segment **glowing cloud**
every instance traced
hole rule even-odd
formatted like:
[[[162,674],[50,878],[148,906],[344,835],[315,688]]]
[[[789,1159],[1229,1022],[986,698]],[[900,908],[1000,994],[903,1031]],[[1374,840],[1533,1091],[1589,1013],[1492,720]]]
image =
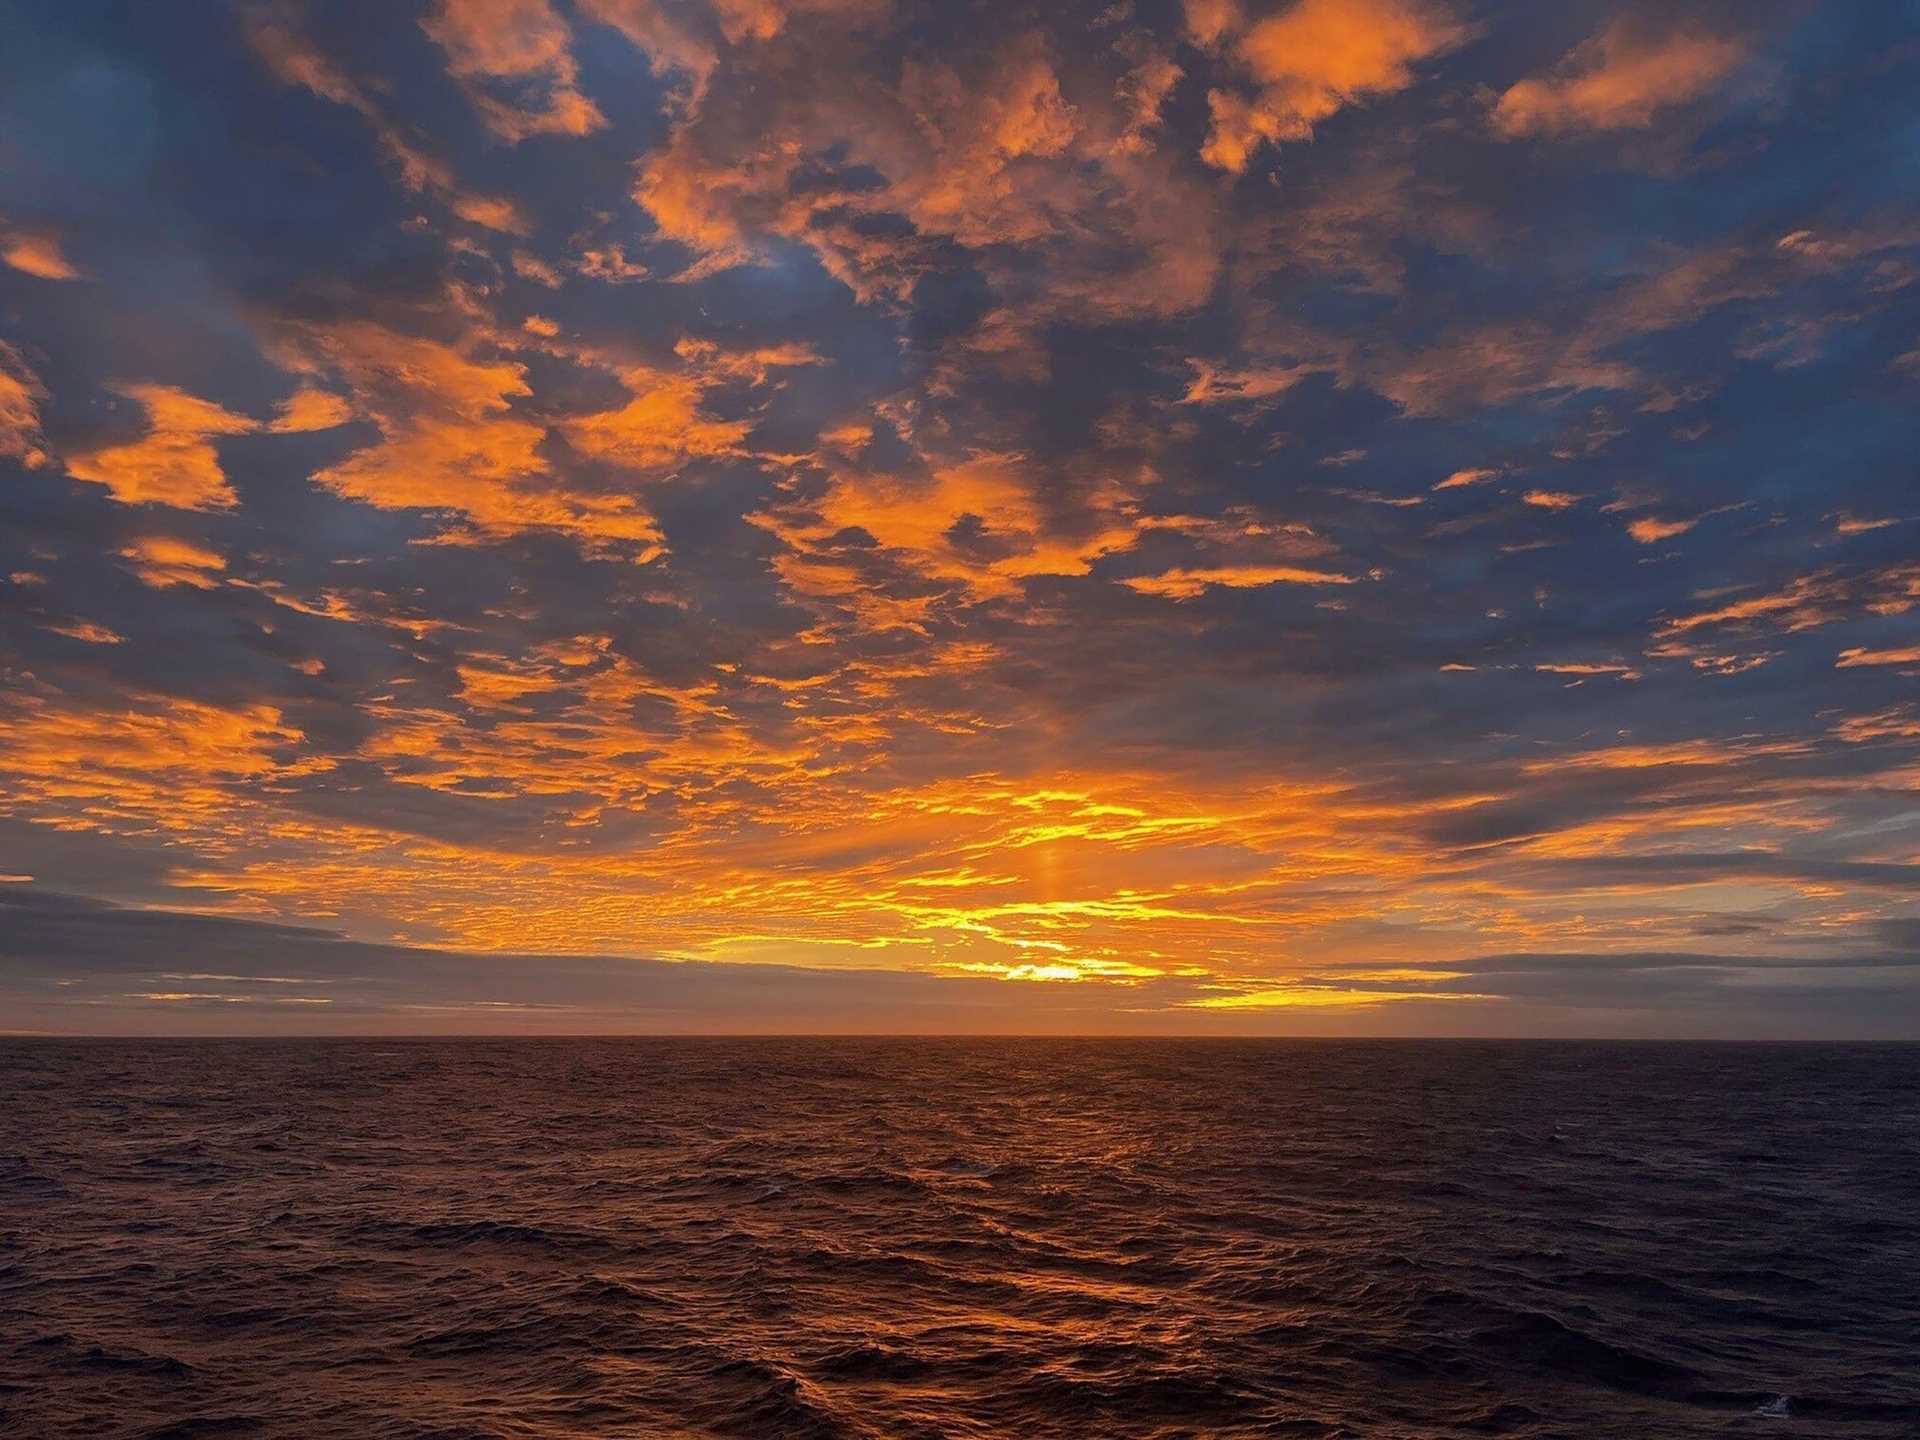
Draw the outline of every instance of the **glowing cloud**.
[[[118,392],[145,408],[148,431],[139,441],[66,456],[66,468],[73,479],[104,486],[121,505],[153,504],[188,510],[230,509],[238,500],[229,486],[213,442],[216,437],[246,434],[259,428],[257,422],[169,385],[133,384],[115,387]]]
[[[1836,662],[1836,668],[1844,669],[1865,666],[1887,666],[1920,665],[1920,646],[1876,650],[1855,647],[1842,651]]]
[[[455,215],[481,227],[503,233],[522,234],[530,228],[529,222],[508,199],[469,192],[460,186],[449,164],[427,150],[402,127],[394,123],[380,103],[299,30],[263,7],[246,12],[246,35],[270,74],[282,84],[301,87],[315,95],[358,112],[371,127],[382,155],[397,169],[408,189],[438,195]]]
[[[651,555],[660,532],[632,497],[571,487],[555,476],[543,449],[548,427],[512,413],[513,402],[532,393],[520,363],[472,358],[462,347],[357,322],[330,328],[298,330],[285,343],[298,364],[334,371],[356,394],[358,408],[379,426],[381,440],[316,473],[313,480],[338,494],[383,509],[442,511],[460,517],[482,537],[542,529],[570,533],[592,549],[609,546]]]
[[[469,95],[493,133],[514,142],[545,133],[579,137],[606,126],[602,113],[579,91],[577,66],[571,53],[569,29],[546,0],[443,0],[436,12],[422,21],[422,27],[448,54],[450,72],[467,85]]]
[[[1492,113],[1496,132],[1511,137],[1647,127],[1662,109],[1690,102],[1712,90],[1746,58],[1746,47],[1735,39],[1681,32],[1651,37],[1619,21],[1571,52],[1551,76],[1524,79],[1503,92]]]
[[[33,372],[12,347],[0,340],[0,459],[11,459],[30,469],[38,468],[47,462],[38,404],[46,398],[46,392]]]
[[[1637,519],[1629,523],[1628,532],[1635,541],[1642,544],[1654,544],[1689,532],[1699,523],[1697,518],[1687,519],[1670,519],[1649,516]]]
[[[59,281],[78,279],[81,273],[65,257],[57,238],[43,234],[17,232],[10,234],[0,233],[0,260],[17,271],[37,278]]]
[[[736,453],[751,427],[746,421],[717,421],[700,414],[703,387],[696,378],[640,368],[626,372],[621,380],[634,398],[619,409],[579,417],[565,426],[568,438],[582,453],[625,467],[644,470],[666,468],[695,457],[710,457]]]
[[[1252,25],[1237,38],[1235,55],[1262,88],[1250,96],[1226,90],[1209,92],[1212,127],[1200,156],[1207,164],[1236,173],[1245,170],[1254,152],[1264,143],[1306,139],[1317,125],[1347,105],[1407,88],[1414,80],[1413,64],[1458,45],[1468,32],[1438,7],[1408,0],[1297,0],[1279,13]],[[1189,8],[1189,23],[1204,43],[1219,39],[1236,16],[1227,6]]]
[[[1555,511],[1567,510],[1579,504],[1584,497],[1569,492],[1553,491],[1542,489],[1533,489],[1526,492],[1522,497],[1523,502],[1529,506]]]
[[[301,433],[327,430],[346,423],[353,418],[352,408],[340,397],[329,392],[310,388],[300,388],[279,406],[277,416],[266,428],[275,433]]]
[[[136,539],[120,553],[143,583],[157,588],[173,585],[183,585],[203,590],[216,584],[218,573],[226,568],[226,560],[219,553],[188,541],[173,537],[156,535]]]
[[[1318,586],[1353,584],[1353,577],[1336,573],[1289,566],[1246,565],[1199,568],[1177,568],[1156,576],[1130,577],[1123,582],[1134,591],[1175,600],[1191,600],[1203,595],[1208,587],[1238,588],[1257,588],[1277,584]]]

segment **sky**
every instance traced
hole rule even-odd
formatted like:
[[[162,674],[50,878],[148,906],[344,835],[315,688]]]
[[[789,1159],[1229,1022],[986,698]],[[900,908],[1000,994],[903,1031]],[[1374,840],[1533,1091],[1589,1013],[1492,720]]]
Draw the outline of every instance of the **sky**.
[[[1920,1037],[1920,2],[1778,0],[1093,0],[458,0],[79,5],[8,0],[0,64],[0,1031],[76,1033],[790,1031]]]

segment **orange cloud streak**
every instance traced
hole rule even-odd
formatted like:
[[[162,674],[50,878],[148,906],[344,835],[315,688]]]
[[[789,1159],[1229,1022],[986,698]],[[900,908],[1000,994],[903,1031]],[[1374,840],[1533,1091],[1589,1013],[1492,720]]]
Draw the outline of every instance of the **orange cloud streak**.
[[[1493,111],[1494,129],[1509,137],[1647,127],[1660,110],[1696,99],[1716,86],[1746,58],[1746,47],[1735,39],[1681,32],[1651,38],[1618,21],[1570,53],[1551,76],[1526,78],[1503,92]]]
[[[155,504],[190,510],[224,510],[238,502],[222,470],[213,440],[217,437],[244,434],[259,428],[257,422],[167,385],[133,384],[116,387],[119,393],[137,402],[147,412],[148,432],[139,440],[66,457],[67,472],[75,479],[103,486],[121,504]]]

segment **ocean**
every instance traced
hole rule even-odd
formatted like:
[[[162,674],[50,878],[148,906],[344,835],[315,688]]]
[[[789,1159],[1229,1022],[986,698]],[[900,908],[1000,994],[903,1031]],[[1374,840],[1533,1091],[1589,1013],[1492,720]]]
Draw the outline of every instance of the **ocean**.
[[[1920,1046],[1417,1042],[822,1039],[0,1041],[0,1435],[30,1437],[918,1437],[1920,1436]]]

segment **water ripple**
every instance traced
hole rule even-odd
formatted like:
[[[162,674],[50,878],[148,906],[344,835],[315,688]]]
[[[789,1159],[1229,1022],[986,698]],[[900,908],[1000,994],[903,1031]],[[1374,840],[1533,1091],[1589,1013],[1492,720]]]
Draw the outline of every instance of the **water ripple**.
[[[368,1436],[569,1440],[603,1436],[986,1437],[1907,1436],[1920,1434],[1914,1276],[1920,1276],[1920,1048],[1052,1041],[387,1041],[3,1043],[0,1062],[0,1390],[0,1433],[33,1437]]]

